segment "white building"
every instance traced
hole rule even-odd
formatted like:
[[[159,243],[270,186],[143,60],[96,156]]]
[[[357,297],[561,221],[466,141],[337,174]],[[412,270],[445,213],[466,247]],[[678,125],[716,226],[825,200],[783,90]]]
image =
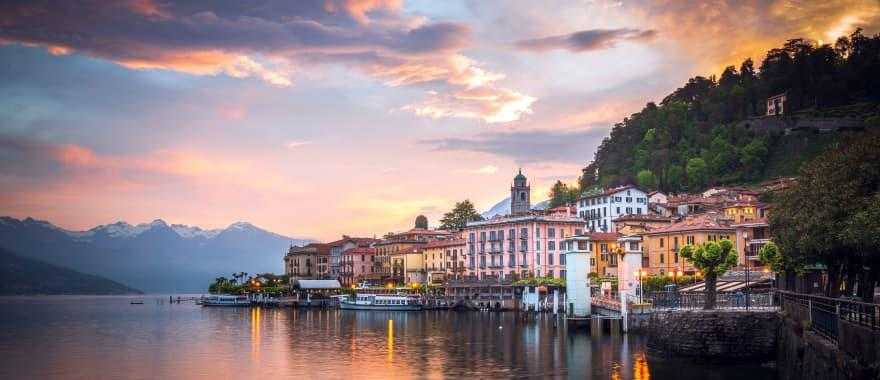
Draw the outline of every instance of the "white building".
[[[592,254],[590,248],[591,244],[587,236],[578,235],[567,238],[563,243],[566,260],[565,265],[567,273],[566,280],[566,295],[568,304],[566,309],[571,316],[580,317],[585,317],[591,315],[591,296],[588,275],[591,271]]]
[[[668,203],[668,197],[665,193],[658,191],[653,191],[648,194],[649,202],[649,203],[660,204],[664,204]]]
[[[648,214],[648,197],[644,191],[634,186],[630,185],[601,191],[585,192],[578,201],[578,216],[586,221],[586,229],[594,231],[616,232],[612,220],[622,215],[639,214]]]

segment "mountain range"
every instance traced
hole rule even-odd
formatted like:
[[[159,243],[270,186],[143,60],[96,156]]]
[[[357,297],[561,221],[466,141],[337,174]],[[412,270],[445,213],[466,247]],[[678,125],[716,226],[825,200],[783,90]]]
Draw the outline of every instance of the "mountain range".
[[[510,197],[508,197],[503,200],[497,203],[488,210],[482,213],[481,216],[485,219],[490,219],[498,215],[506,215],[510,214]],[[532,205],[532,210],[543,210],[547,208],[549,204],[549,200],[545,200]]]
[[[82,273],[69,269],[28,258],[20,257],[0,247],[0,275],[5,280],[0,283],[0,296],[13,295],[113,295],[140,294],[141,292],[114,281],[101,277]]]
[[[204,229],[194,226],[167,223],[160,219],[137,225],[121,222],[98,226],[86,231],[69,231],[45,221],[28,218],[21,220],[9,217],[0,217],[0,246],[18,255],[89,274],[94,274],[149,293],[204,292],[214,278],[242,271],[254,274],[266,272],[280,273],[284,270],[282,258],[289,245],[307,244],[311,240],[288,237],[265,230],[245,222],[234,223],[223,229]]]

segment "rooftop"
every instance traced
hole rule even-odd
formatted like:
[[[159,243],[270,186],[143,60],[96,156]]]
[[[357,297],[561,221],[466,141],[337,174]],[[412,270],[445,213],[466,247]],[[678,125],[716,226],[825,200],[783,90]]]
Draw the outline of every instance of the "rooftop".
[[[673,223],[668,226],[655,229],[644,233],[648,235],[663,234],[690,231],[727,231],[732,232],[733,228],[728,224],[727,220],[717,213],[710,212],[706,213],[693,215],[681,221]]]
[[[510,224],[526,222],[537,222],[560,223],[571,223],[584,224],[583,220],[575,216],[555,214],[542,215],[534,214],[529,215],[496,217],[488,220],[472,222],[468,222],[467,227],[474,227],[504,224]]]

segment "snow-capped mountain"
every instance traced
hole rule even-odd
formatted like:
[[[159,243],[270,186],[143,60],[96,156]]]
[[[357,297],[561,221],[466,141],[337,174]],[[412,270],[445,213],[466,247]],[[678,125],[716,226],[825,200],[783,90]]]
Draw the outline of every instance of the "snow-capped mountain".
[[[85,231],[71,231],[60,228],[48,222],[28,218],[21,220],[0,216],[0,246],[20,256],[29,257],[84,272],[103,276],[148,292],[204,292],[210,281],[219,276],[229,277],[230,273],[243,271],[251,273],[283,272],[283,256],[289,246],[305,244],[310,240],[289,237],[265,230],[246,222],[236,222],[223,229],[208,229],[180,224],[169,224],[159,218],[151,222],[133,225],[123,221],[99,226]]]
[[[490,219],[498,215],[505,215],[510,214],[510,198],[508,197],[503,200],[497,203],[488,210],[482,213],[481,216],[485,219]],[[549,200],[545,200],[532,205],[532,210],[542,210],[546,209],[549,203]]]

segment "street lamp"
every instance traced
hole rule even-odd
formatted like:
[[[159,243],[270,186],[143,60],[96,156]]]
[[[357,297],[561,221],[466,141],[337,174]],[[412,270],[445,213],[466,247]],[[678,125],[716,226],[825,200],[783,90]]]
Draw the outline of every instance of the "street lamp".
[[[746,309],[748,312],[750,305],[750,289],[749,285],[750,279],[750,262],[748,254],[749,239],[748,232],[743,233],[744,245],[743,249],[745,262],[746,286]]]

